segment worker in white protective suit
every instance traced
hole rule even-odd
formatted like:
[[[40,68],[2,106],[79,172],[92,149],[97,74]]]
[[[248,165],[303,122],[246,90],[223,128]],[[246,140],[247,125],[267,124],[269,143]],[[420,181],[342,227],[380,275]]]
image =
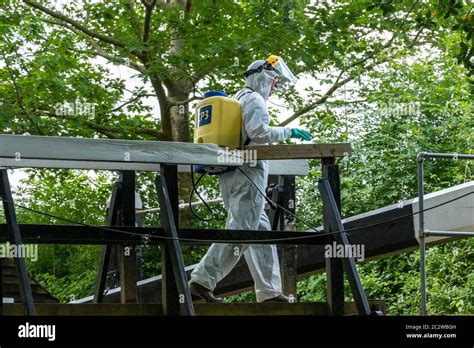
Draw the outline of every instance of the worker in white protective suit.
[[[189,284],[192,293],[210,302],[222,302],[222,299],[214,297],[213,292],[217,283],[229,273],[243,254],[247,263],[255,283],[255,290],[257,302],[289,302],[288,297],[283,294],[278,256],[276,245],[265,245],[231,244],[216,243],[211,246],[206,254],[192,273]],[[246,86],[233,97],[240,101],[242,118],[241,138],[242,144],[258,145],[278,142],[293,138],[308,140],[312,138],[310,133],[301,129],[282,127],[269,127],[270,116],[265,102],[279,83],[296,83],[296,78],[281,58],[272,55],[266,60],[258,60],[252,63],[245,73],[246,81]],[[227,172],[219,176],[220,189],[225,207],[228,213],[225,228],[239,230],[271,230],[271,226],[267,215],[264,210],[265,199],[249,180],[250,177],[262,192],[266,191],[268,172],[268,161],[259,160],[254,168],[245,163],[239,170]],[[249,178],[244,175],[240,170],[244,172]]]

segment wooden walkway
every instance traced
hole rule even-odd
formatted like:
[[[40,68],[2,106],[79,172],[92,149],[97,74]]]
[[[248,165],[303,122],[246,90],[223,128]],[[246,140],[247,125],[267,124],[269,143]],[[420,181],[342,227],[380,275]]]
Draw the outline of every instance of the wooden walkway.
[[[313,315],[329,315],[328,306],[326,302],[300,302],[296,303],[233,303],[219,304],[197,303],[194,304],[196,315],[201,316],[290,316]],[[156,316],[163,315],[163,310],[161,304],[61,304],[47,304],[35,303],[36,314],[40,316]],[[24,306],[18,302],[14,304],[3,304],[4,315],[24,315]],[[373,300],[369,302],[371,309],[381,311],[385,313],[386,307],[385,302]],[[345,303],[345,313],[349,315],[356,315],[357,311],[354,302]]]

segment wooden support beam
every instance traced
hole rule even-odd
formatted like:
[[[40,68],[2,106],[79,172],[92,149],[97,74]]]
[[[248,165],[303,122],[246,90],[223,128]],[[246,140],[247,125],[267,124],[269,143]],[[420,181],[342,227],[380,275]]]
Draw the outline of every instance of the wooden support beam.
[[[280,271],[282,282],[282,289],[284,294],[290,297],[290,301],[296,301],[297,297],[297,291],[296,284],[297,280],[296,247],[295,245],[278,245],[277,248],[279,257]],[[295,176],[270,176],[268,182],[271,188],[271,199],[278,204],[294,214],[295,212]],[[284,211],[279,206],[269,211],[269,218],[272,226],[272,230],[289,231],[294,231],[294,216]]]
[[[103,298],[104,291],[111,259],[113,252],[112,253],[114,247],[112,244],[108,243],[102,247],[103,248],[99,265],[99,268],[96,280],[96,288],[94,294],[94,303],[101,303]],[[108,226],[113,226],[117,224],[119,208],[120,202],[121,202],[122,184],[121,182],[116,182],[113,187],[110,204],[107,214],[107,222],[106,220]]]
[[[284,293],[289,296],[293,295],[294,299],[297,300],[297,245],[283,245],[278,247],[281,252],[281,270],[283,290]],[[293,176],[286,175],[280,177],[283,187],[282,200],[281,204],[288,210],[294,214],[296,206],[295,177]],[[280,219],[280,224],[283,228],[284,231],[293,232],[295,231],[295,219],[291,214],[282,211]]]
[[[119,273],[121,290],[121,303],[136,303],[138,299],[137,289],[136,274],[136,255],[135,248],[132,246],[119,247],[118,259],[119,265]]]
[[[344,315],[344,274],[343,265],[340,258],[326,258],[326,270],[327,282],[326,286],[327,300],[331,315]],[[326,158],[322,160],[322,166],[321,170],[324,177],[328,179],[338,211],[341,213],[341,205],[340,182],[339,169],[335,162],[335,158]],[[328,243],[330,246],[335,239],[334,236],[328,236]],[[324,225],[327,226],[330,224],[325,213],[324,216]]]
[[[317,159],[331,157],[349,157],[352,153],[352,149],[350,143],[331,143],[329,144],[304,144],[282,145],[256,146],[248,146],[243,148],[243,150],[250,151],[256,151],[257,159],[262,160],[272,160],[295,159]]]
[[[3,262],[4,258],[0,257],[0,316],[1,316],[5,315],[3,313]]]
[[[177,166],[164,165],[164,173],[156,178],[155,183],[161,209],[160,214],[165,236],[170,239],[163,242],[161,250],[162,256],[163,288],[163,297],[164,313],[167,315],[181,315],[180,306],[183,305],[183,314],[192,316],[195,315],[190,291],[187,282],[187,278],[179,240],[177,240],[179,227],[178,198],[178,187]]]
[[[327,177],[318,180],[319,191],[320,191],[323,203],[323,213],[325,217],[325,231],[343,231],[344,229],[332,190]],[[359,315],[370,315],[370,310],[367,298],[361,283],[356,267],[354,257],[343,257],[341,260],[346,275],[358,310]],[[347,233],[343,232],[333,234],[334,240],[339,244],[344,246],[349,245]]]
[[[139,245],[144,243],[142,236],[148,235],[161,236],[165,235],[163,228],[113,226],[114,231],[102,230],[93,226],[65,225],[20,224],[24,243],[47,244],[91,244],[104,245],[109,243],[122,246],[133,245]],[[182,228],[178,232],[178,237],[186,240],[182,241],[182,245],[209,245],[208,239],[218,242],[231,242],[242,243],[241,240],[252,240],[246,244],[292,244],[296,241],[285,239],[299,237],[297,243],[303,245],[322,245],[326,243],[325,237],[315,237],[315,232],[264,231],[260,230],[242,230],[208,229]],[[0,243],[8,241],[8,237],[3,233],[7,230],[6,224],[0,224]],[[152,237],[147,243],[151,245],[160,245],[160,240]],[[133,232],[134,234],[115,232],[116,231]],[[111,226],[96,226],[106,229]],[[282,239],[276,242],[272,239]]]
[[[11,244],[20,247],[22,244],[22,240],[19,226],[17,221],[15,209],[13,203],[13,198],[9,181],[8,174],[6,169],[0,169],[0,196],[3,200],[4,198],[3,205],[5,217],[8,228],[7,229],[9,237],[8,240]],[[24,257],[16,257],[14,260],[18,277],[20,294],[25,310],[26,315],[33,316],[35,315],[35,307],[26,263]]]
[[[305,176],[309,174],[309,165],[307,159],[291,159],[287,160],[270,160],[268,167],[268,175],[290,175]],[[182,172],[191,173],[190,165],[178,165],[178,171]]]
[[[119,249],[119,270],[121,290],[121,303],[136,303],[138,299],[137,289],[136,268],[136,255],[135,248],[132,244]],[[120,181],[122,181],[120,215],[121,225],[126,226],[135,226],[135,172],[131,171],[122,171]]]

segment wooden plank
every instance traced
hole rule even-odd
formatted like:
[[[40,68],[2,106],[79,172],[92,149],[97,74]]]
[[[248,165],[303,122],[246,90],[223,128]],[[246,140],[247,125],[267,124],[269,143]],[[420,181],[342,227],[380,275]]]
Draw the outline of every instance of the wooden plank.
[[[299,303],[235,303],[221,304],[195,303],[196,314],[203,316],[273,316],[296,315],[328,315],[328,309],[327,304],[323,302],[303,302]],[[42,316],[150,316],[163,315],[162,304],[81,304],[70,303],[66,304],[42,304],[40,303],[36,305],[37,309],[37,315]],[[23,315],[21,304],[4,304],[4,315],[15,316]],[[370,302],[371,308],[384,311],[387,305],[382,301],[374,300]],[[349,302],[345,304],[346,313],[351,314],[355,314],[355,306],[353,302]]]
[[[179,142],[144,141],[58,137],[6,135],[0,135],[0,167],[17,168],[35,167],[40,168],[61,168],[158,171],[158,163],[182,164],[223,165],[223,153],[224,149],[214,144],[199,144]],[[351,156],[351,145],[346,143],[329,144],[268,145],[247,147],[236,151],[235,156],[231,162],[224,162],[224,165],[240,166],[248,157],[249,151],[255,150],[258,159],[278,160],[287,159],[311,159],[327,157]],[[277,172],[273,174],[294,174],[290,172],[286,172],[288,168],[280,168],[284,173]],[[300,164],[299,171],[305,171],[305,164]]]
[[[229,303],[220,305],[204,303],[200,304],[196,304],[196,314],[202,316],[226,316],[230,315],[235,316],[271,316],[316,315],[327,315],[328,312],[326,303],[320,302],[296,302],[294,303]]]
[[[203,303],[195,304],[196,314],[200,316],[229,316],[268,316],[321,315],[329,315],[327,303],[323,302],[296,302],[294,303],[235,303],[217,304]],[[372,309],[380,310],[385,313],[386,305],[384,301],[377,300],[373,300],[368,302]],[[356,307],[353,301],[345,303],[346,314],[357,314]]]
[[[142,235],[153,235],[157,237],[165,235],[163,228],[155,227],[114,226],[112,231],[107,230],[110,226],[53,225],[34,224],[19,224],[22,234],[23,243],[50,244],[110,244],[127,246],[143,244]],[[312,238],[317,234],[313,231],[309,232],[271,231],[261,230],[238,230],[181,228],[177,231],[183,245],[209,245],[208,239],[218,242],[238,242],[250,244],[294,244],[297,237],[297,243],[303,245],[321,245],[326,244],[325,236]],[[8,236],[4,233],[8,230],[6,224],[0,224],[0,243],[8,241]],[[151,245],[158,245],[161,239],[152,238],[147,242]],[[119,231],[133,232],[133,234],[117,232]],[[96,228],[104,228],[104,230]]]
[[[76,304],[72,303],[64,304],[43,304],[37,303],[37,315],[44,316],[104,316],[147,315],[163,315],[161,304],[106,304],[102,303],[98,304]],[[4,305],[4,315],[22,315],[20,304],[8,304],[8,306]]]
[[[64,160],[90,162],[91,169],[95,169],[93,162],[105,162],[158,164],[163,163],[216,165],[222,164],[219,156],[222,151],[220,147],[214,144],[198,144],[179,142],[145,141],[77,138],[65,137],[0,135],[0,166],[4,165],[1,158],[14,159],[21,168],[21,161],[28,159],[47,160]]]
[[[425,226],[425,230],[462,231],[467,231],[474,232],[474,195],[468,195],[438,209],[427,210],[424,214]],[[439,204],[459,197],[474,192],[474,181],[470,181],[459,185],[424,195],[424,209],[429,209],[434,206]],[[416,240],[419,242],[419,218],[417,214],[413,219]],[[450,237],[436,236],[425,237],[425,243],[429,243],[445,239]],[[419,211],[419,207],[418,198],[414,198],[411,203],[414,211]]]
[[[269,160],[269,175],[290,175],[305,176],[309,174],[309,164],[307,159],[293,159],[289,160]]]
[[[269,160],[269,175],[289,175],[304,176],[309,174],[309,167],[308,160],[304,159],[292,159],[288,160]],[[178,172],[190,173],[190,165],[178,165]]]
[[[97,170],[127,170],[144,171],[159,172],[159,164],[153,163],[122,162],[109,162],[87,161],[58,160],[30,159],[23,159],[20,161],[10,158],[0,158],[0,166],[8,168],[49,168],[72,169],[81,169],[88,170],[92,169]]]
[[[352,154],[351,144],[347,143],[333,143],[329,144],[304,144],[282,145],[258,146],[250,146],[242,148],[248,151],[256,151],[256,156],[258,160],[297,159],[316,159],[330,157],[350,157]]]
[[[86,161],[56,160],[32,159],[24,159],[17,161],[12,158],[0,158],[0,165],[9,168],[50,168],[73,169],[77,169],[116,170],[125,170],[146,171],[159,172],[159,164],[153,163],[121,162],[108,162]],[[296,175],[301,176],[308,175],[309,171],[308,161],[304,159],[298,159],[294,160],[273,160],[269,161],[269,175]],[[190,165],[184,164],[178,166],[178,171],[190,173]]]

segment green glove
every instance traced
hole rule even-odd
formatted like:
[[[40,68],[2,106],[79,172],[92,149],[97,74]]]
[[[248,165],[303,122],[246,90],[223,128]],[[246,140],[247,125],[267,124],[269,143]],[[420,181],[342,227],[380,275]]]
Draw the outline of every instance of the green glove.
[[[291,138],[295,138],[308,141],[312,139],[312,135],[308,131],[301,129],[296,128],[292,128],[291,131]]]

